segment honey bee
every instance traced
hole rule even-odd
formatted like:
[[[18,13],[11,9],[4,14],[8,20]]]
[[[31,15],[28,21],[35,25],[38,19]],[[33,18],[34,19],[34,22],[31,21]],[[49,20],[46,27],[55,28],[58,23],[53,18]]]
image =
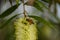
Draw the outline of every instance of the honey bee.
[[[26,19],[26,22],[27,20],[30,24],[34,24],[35,23],[31,20],[33,19]]]

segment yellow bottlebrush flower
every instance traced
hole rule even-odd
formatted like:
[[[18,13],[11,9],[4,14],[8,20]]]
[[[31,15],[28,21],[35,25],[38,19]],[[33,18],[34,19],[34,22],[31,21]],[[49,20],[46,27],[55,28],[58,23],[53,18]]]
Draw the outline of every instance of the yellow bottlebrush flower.
[[[30,18],[20,18],[15,21],[17,22],[14,22],[15,32],[15,34],[16,40],[37,40],[37,32],[36,23],[34,19]]]

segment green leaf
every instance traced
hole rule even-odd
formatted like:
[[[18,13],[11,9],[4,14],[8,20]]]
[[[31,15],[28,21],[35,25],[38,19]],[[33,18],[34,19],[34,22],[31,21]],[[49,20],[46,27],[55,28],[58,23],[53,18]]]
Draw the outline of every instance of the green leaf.
[[[9,0],[9,1],[12,6],[12,0]]]
[[[56,30],[55,25],[54,25],[42,18],[37,16],[31,15],[28,16],[31,17],[39,21],[39,22],[44,24],[47,25],[55,30]]]
[[[40,7],[39,3],[35,2],[33,6],[34,7],[42,12],[43,12],[43,10],[41,6]]]
[[[46,5],[42,2],[38,0],[35,0],[34,4],[33,5],[29,5],[28,2],[24,4],[31,6],[32,6],[41,11],[42,12],[44,12],[43,8],[44,8],[48,9]]]
[[[11,22],[12,19],[18,16],[19,15],[15,15],[9,19],[1,26],[0,25],[0,29],[4,28],[9,22]]]
[[[3,18],[9,15],[14,11],[16,10],[20,4],[18,6],[16,5],[13,6],[9,8],[5,11],[2,13],[1,12],[0,18]]]
[[[46,5],[42,2],[38,0],[36,0],[33,6],[42,12],[44,12],[44,9],[42,8],[44,8],[48,9]]]
[[[46,5],[47,4],[45,4],[41,1],[37,0],[39,1],[35,1],[35,3],[37,3],[40,7],[48,9]]]
[[[53,0],[41,0],[48,3]]]
[[[56,16],[54,14],[50,14],[57,20],[60,24],[60,19]]]
[[[18,5],[19,4],[19,0],[16,0],[16,4]]]
[[[60,23],[60,19],[56,16],[49,10],[49,15],[51,15],[53,17]]]

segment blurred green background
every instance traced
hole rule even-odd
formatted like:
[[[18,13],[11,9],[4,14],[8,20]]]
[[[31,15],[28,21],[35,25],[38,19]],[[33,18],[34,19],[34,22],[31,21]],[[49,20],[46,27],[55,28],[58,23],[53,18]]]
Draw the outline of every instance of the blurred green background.
[[[35,18],[38,22],[37,21],[38,35],[38,40],[60,40],[60,0],[35,0],[34,4],[33,5],[33,6],[30,5],[27,0],[25,0],[25,10],[27,11],[27,15],[30,17],[31,17]],[[21,0],[15,1],[17,0],[11,0],[13,1],[9,0],[1,0],[0,3],[0,40],[14,40],[13,37],[14,28],[13,25],[12,25],[16,18],[22,17],[23,15],[23,4]],[[33,0],[31,0],[31,1],[32,1]],[[21,15],[18,15],[19,14]]]

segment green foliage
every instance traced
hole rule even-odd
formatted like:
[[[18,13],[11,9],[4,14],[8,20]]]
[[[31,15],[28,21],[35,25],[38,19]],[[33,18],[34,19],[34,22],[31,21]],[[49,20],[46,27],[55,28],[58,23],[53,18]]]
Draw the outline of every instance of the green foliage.
[[[48,9],[46,5],[42,2],[38,0],[34,2],[37,2],[35,3],[39,4],[40,7]]]
[[[48,3],[53,0],[41,0]]]
[[[42,7],[40,7],[39,3],[36,3],[36,1],[33,6],[37,9],[41,11],[42,13],[43,11]]]
[[[12,0],[9,0],[9,1],[12,6]]]
[[[19,4],[19,0],[16,0],[16,4],[18,5]]]
[[[0,25],[0,29],[4,28],[8,23],[10,23],[11,20],[17,16],[19,15],[15,15],[9,19],[3,24],[2,25],[1,27]]]
[[[42,2],[38,0],[35,0],[34,4],[32,6],[39,10],[39,11],[44,12],[44,9],[43,8],[45,8],[48,9],[48,7]],[[26,5],[30,5],[28,3],[25,3]],[[31,5],[30,6],[31,6]]]
[[[18,6],[16,5],[13,6],[9,8],[0,15],[0,18],[3,18],[9,15],[14,11],[16,10],[20,4]]]
[[[43,23],[44,25],[47,25],[47,27],[51,28],[52,29],[57,31],[55,24],[53,22],[48,21],[41,17],[38,16],[34,16],[34,15],[28,15],[29,17],[31,17],[37,20],[39,23]],[[19,5],[21,5],[19,4],[19,0],[15,0],[17,4],[7,9],[6,11],[3,12],[2,14],[0,14],[0,18],[3,18],[7,16],[8,16],[13,13],[12,12],[14,12],[18,8]],[[47,7],[44,3],[38,0],[35,0],[33,7],[34,7],[39,10],[39,11],[44,12],[44,9],[43,8],[49,9]],[[9,19],[4,24],[2,24],[2,26],[0,27],[1,30],[2,28],[6,27],[7,24],[10,23],[12,19],[13,19],[18,16],[19,14],[17,14],[12,17]],[[51,13],[52,16],[56,19],[57,19],[58,22],[59,22],[59,24],[60,24],[60,19],[58,19],[58,17],[55,16]],[[38,31],[39,32],[39,37],[41,33],[43,35],[42,31],[43,29],[41,30],[41,28],[40,27]],[[51,0],[41,0],[45,2],[50,3],[51,2]],[[12,0],[9,0],[10,4],[12,5]],[[9,32],[7,36],[10,36]],[[26,5],[27,5],[27,2]],[[18,5],[17,5],[18,4]],[[59,26],[60,26],[60,25]],[[8,40],[8,39],[7,39]],[[40,39],[39,40],[40,40]],[[44,39],[43,40],[44,40]]]

